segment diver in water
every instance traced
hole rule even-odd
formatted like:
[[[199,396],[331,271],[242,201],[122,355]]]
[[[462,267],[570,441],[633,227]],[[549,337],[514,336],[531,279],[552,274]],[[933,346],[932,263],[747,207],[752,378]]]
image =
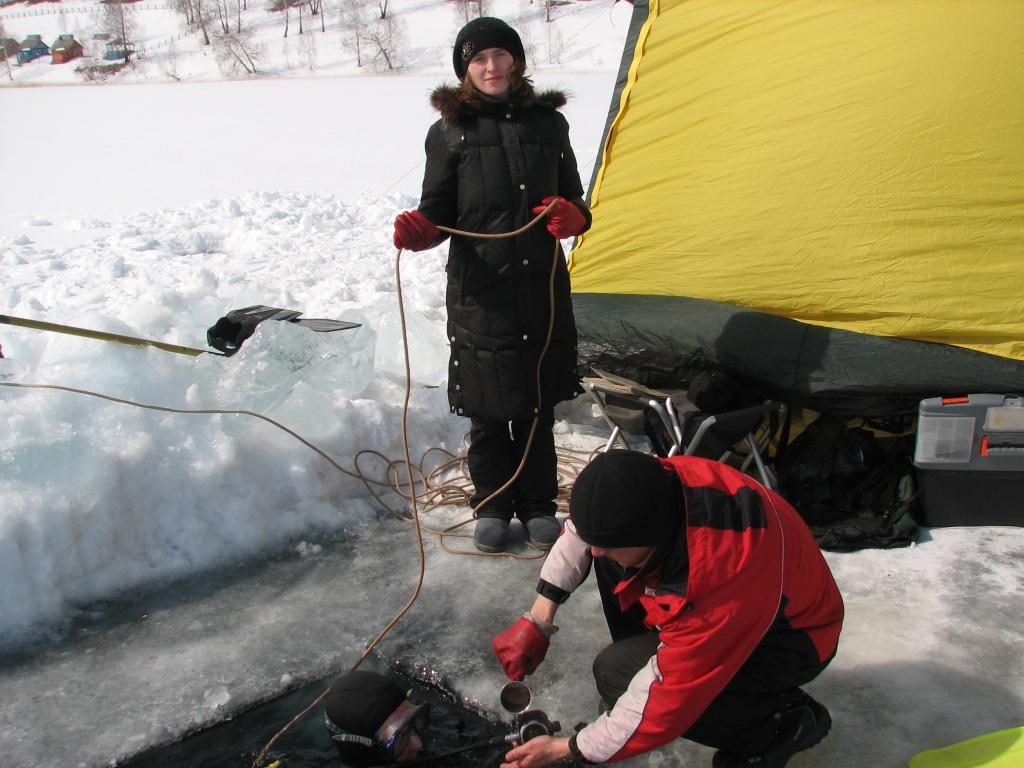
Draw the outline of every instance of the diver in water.
[[[352,768],[404,763],[419,759],[424,748],[424,736],[429,719],[429,704],[416,704],[388,677],[369,671],[352,671],[335,683],[325,703],[325,715],[326,725],[337,748],[343,764]]]
[[[475,768],[481,765],[496,765],[510,744],[523,742],[559,731],[560,725],[538,709],[526,711],[530,696],[529,689],[520,683],[511,683],[502,691],[501,702],[505,710],[516,715],[511,724],[512,732],[492,733],[481,740],[467,743],[462,722],[455,726],[455,743],[433,731],[435,751],[426,748],[430,719],[430,704],[415,704],[392,680],[374,672],[354,671],[344,676],[333,686],[325,704],[325,723],[343,764],[349,768],[380,768],[398,764],[412,766],[426,765],[436,768]],[[474,731],[483,736],[482,729],[478,727]]]

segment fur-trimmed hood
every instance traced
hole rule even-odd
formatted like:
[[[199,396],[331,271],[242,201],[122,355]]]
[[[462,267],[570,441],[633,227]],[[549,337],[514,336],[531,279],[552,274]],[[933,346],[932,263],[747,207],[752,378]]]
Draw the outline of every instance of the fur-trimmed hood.
[[[517,111],[532,106],[537,106],[550,109],[559,109],[567,103],[568,95],[560,90],[553,89],[535,93],[532,88],[527,88],[525,94],[521,93],[514,95],[510,102],[477,99],[468,99],[460,86],[440,85],[432,93],[430,99],[431,104],[447,123],[457,123],[460,119],[469,115],[494,110],[507,109],[510,103],[513,110]]]

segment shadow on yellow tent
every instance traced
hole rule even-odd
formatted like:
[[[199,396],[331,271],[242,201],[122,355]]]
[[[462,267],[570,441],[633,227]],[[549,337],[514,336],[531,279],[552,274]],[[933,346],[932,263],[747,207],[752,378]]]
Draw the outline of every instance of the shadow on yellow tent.
[[[926,751],[912,757],[909,762],[909,768],[1024,768],[1024,725],[988,734],[942,748]]]

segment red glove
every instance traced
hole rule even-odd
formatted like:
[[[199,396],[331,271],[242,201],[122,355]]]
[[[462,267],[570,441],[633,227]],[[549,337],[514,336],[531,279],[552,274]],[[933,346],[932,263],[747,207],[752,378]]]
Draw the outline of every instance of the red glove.
[[[394,243],[395,247],[403,250],[420,251],[430,248],[438,240],[440,233],[435,224],[419,211],[414,210],[401,213],[395,219]]]
[[[506,674],[511,680],[522,680],[525,675],[532,674],[543,660],[550,645],[549,638],[545,636],[534,622],[522,616],[505,631],[492,639],[492,647]]]
[[[549,211],[546,225],[549,232],[555,237],[559,239],[567,238],[580,234],[586,226],[586,218],[576,205],[563,198],[555,196],[550,196],[543,199],[542,205],[534,207],[532,211],[534,216],[540,214],[552,201],[556,201],[554,207]]]

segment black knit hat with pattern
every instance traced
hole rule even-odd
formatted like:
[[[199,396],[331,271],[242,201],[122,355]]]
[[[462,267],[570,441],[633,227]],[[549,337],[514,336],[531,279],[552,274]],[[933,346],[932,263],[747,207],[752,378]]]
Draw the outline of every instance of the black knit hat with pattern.
[[[394,710],[406,700],[406,695],[392,680],[375,672],[358,670],[349,673],[334,683],[325,704],[325,715],[333,726],[345,733],[374,739],[377,732]],[[381,762],[381,756],[371,747],[349,742],[335,742],[342,761],[353,766],[376,765]]]
[[[601,548],[652,546],[661,544],[674,535],[684,515],[682,488],[676,470],[662,464],[656,457],[634,451],[612,450],[600,454],[580,472],[573,487],[570,499],[570,515],[578,534],[587,544]]]
[[[517,32],[505,22],[495,17],[479,17],[469,22],[461,29],[456,38],[453,50],[453,63],[455,72],[460,81],[464,79],[469,61],[477,52],[490,48],[500,48],[506,50],[518,61],[525,63],[525,54],[522,42]]]

